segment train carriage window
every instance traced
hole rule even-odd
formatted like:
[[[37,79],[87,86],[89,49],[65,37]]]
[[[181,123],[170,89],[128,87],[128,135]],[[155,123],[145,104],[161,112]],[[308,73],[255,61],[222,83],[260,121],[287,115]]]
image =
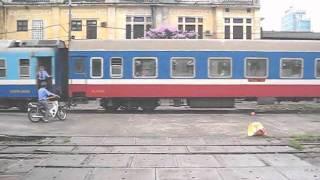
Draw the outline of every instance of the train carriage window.
[[[281,58],[281,62],[280,77],[283,78],[302,78],[303,76],[303,59],[293,58],[283,58],[282,60]]]
[[[316,68],[315,66],[316,70],[316,78],[320,78],[320,59],[318,59],[320,58],[316,59]]]
[[[134,58],[134,77],[137,78],[152,78],[157,77],[157,63],[156,58]]]
[[[29,59],[20,59],[19,66],[20,74],[20,78],[29,78],[30,76],[30,63]]]
[[[85,73],[84,63],[84,59],[79,59],[81,58],[77,59],[76,58],[75,65],[75,72],[81,74],[81,73]]]
[[[91,77],[94,78],[102,78],[103,76],[103,58],[97,57],[92,57],[90,63],[91,61]]]
[[[115,57],[111,58],[111,60],[110,65],[111,63],[110,70],[110,77],[115,78],[122,78],[123,74],[122,76],[123,73],[121,72],[123,71],[122,58],[116,57]]]
[[[208,76],[211,78],[229,78],[232,76],[231,73],[231,58],[209,58],[208,65]]]
[[[245,77],[248,78],[266,78],[268,75],[268,59],[264,58],[246,58],[245,69]]]
[[[6,77],[6,67],[5,60],[1,59],[0,60],[0,78],[2,78]]]
[[[194,78],[195,76],[195,59],[193,58],[183,57],[180,57],[176,58],[172,58],[171,61],[171,76],[175,78]]]

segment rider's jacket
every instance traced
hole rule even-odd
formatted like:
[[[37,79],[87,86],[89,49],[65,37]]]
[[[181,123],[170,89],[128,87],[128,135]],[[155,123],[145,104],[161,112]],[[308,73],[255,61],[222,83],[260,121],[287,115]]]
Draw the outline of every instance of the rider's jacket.
[[[48,97],[48,96],[52,96],[56,95],[52,93],[45,88],[43,87],[39,89],[38,92],[38,100],[41,101],[46,101]]]

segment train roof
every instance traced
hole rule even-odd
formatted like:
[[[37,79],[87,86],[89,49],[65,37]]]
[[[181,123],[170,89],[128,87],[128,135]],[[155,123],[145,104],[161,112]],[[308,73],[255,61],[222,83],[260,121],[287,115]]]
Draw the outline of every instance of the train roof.
[[[0,40],[0,49],[15,48],[40,48],[44,47],[48,48],[52,47],[57,48],[64,48],[66,47],[64,42],[59,40]]]
[[[280,40],[193,40],[188,39],[180,40],[176,40],[168,39],[164,40],[145,39],[136,39],[134,40],[72,40],[69,47],[70,51],[286,51],[309,52],[320,52],[320,41],[304,41],[300,40],[296,41]]]

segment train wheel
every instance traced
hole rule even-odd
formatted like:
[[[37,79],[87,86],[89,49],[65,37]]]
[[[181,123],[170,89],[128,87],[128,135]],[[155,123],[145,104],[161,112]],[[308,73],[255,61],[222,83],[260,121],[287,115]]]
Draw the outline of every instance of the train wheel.
[[[154,111],[157,106],[158,106],[158,102],[156,101],[150,100],[148,101],[143,101],[140,106],[141,107],[143,111],[148,112]]]

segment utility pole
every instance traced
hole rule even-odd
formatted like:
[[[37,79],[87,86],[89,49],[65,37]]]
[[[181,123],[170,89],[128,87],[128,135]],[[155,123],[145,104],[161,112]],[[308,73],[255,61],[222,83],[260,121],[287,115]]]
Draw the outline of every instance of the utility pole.
[[[72,0],[68,0],[68,4],[69,16],[69,21],[68,36],[68,43],[69,45],[71,41],[71,37],[72,25],[72,14],[71,10],[72,6]]]

